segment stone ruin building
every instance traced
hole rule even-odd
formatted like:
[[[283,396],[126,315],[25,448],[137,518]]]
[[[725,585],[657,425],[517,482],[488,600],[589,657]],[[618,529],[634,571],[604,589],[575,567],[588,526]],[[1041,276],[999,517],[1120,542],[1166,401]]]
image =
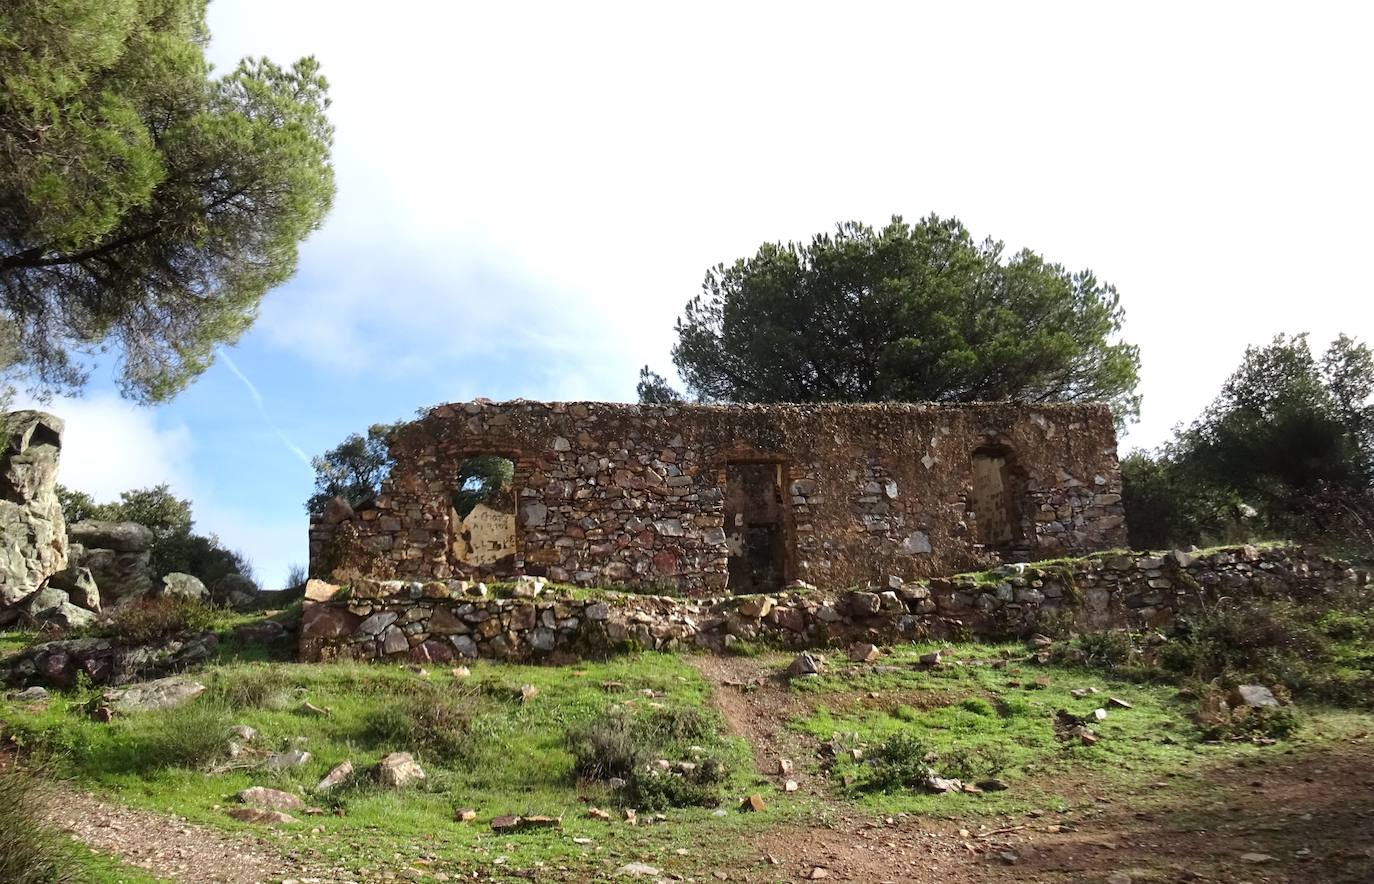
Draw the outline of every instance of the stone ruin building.
[[[1114,423],[1106,406],[999,404],[657,405],[478,401],[441,405],[398,429],[390,442],[394,464],[377,497],[355,510],[339,499],[310,521],[311,576],[336,579],[495,580],[526,574],[574,584],[686,595],[771,592],[802,583],[833,589],[899,578],[909,580],[1015,561],[1039,560],[1126,545]],[[464,514],[455,507],[461,470],[470,457],[506,458],[512,465],[510,485]]]

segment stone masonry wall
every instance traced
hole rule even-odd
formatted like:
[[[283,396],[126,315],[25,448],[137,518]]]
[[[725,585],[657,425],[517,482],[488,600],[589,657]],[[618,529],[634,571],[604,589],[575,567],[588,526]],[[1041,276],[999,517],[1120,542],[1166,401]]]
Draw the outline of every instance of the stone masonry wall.
[[[1163,555],[1108,555],[1048,565],[1007,565],[987,574],[910,582],[893,577],[879,585],[839,592],[814,590],[715,598],[681,598],[609,593],[593,598],[575,598],[545,587],[539,578],[520,578],[510,598],[489,597],[486,586],[465,581],[361,581],[333,600],[306,602],[299,650],[302,661],[394,659],[437,663],[466,658],[559,662],[632,648],[667,650],[701,648],[720,650],[740,640],[760,640],[795,648],[817,648],[857,641],[884,643],[981,635],[1012,637],[1040,630],[1165,627],[1206,600],[1253,595],[1302,599],[1332,592],[1370,587],[1370,574],[1297,548],[1236,547],[1201,556],[1181,551]]]
[[[780,586],[797,581],[829,588],[862,585],[890,574],[908,580],[1006,561],[1078,554],[1123,545],[1125,534],[1113,421],[1102,406],[990,404],[959,406],[909,404],[718,406],[650,406],[596,403],[478,402],[438,406],[397,432],[390,445],[395,464],[374,505],[345,519],[317,517],[310,523],[313,576],[394,578],[427,581],[526,574],[572,583],[702,595],[727,591],[732,525],[725,524],[726,465],[749,462],[778,464],[784,507]],[[507,574],[475,573],[455,559],[453,499],[459,464],[478,454],[496,454],[514,461],[517,508],[516,557]],[[980,545],[972,475],[974,453],[990,449],[1005,457],[1016,482],[1014,542],[996,550]]]

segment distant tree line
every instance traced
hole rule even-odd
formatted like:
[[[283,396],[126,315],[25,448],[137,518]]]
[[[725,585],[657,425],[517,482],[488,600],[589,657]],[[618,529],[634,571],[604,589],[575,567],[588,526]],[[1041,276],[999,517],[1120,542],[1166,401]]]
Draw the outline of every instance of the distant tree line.
[[[1277,336],[1269,345],[1251,348],[1204,414],[1155,451],[1135,451],[1121,461],[1131,546],[1152,548],[1264,538],[1306,539],[1355,556],[1374,556],[1374,356],[1367,345],[1341,334],[1318,359],[1312,352],[1305,335]]]

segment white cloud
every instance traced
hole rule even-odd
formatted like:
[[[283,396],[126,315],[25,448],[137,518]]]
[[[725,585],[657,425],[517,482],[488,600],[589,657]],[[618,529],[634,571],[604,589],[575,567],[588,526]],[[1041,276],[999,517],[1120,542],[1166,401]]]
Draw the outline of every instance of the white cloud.
[[[122,491],[165,483],[184,496],[192,486],[190,462],[193,441],[189,429],[183,424],[162,425],[156,412],[136,407],[112,394],[97,393],[83,399],[60,398],[46,404],[29,401],[16,404],[15,408],[36,408],[60,416],[66,422],[58,479],[65,486],[87,492],[100,501],[114,501]]]
[[[280,346],[307,353],[332,370],[433,370],[488,347],[518,347],[553,368],[525,393],[545,398],[570,387],[591,396],[625,395],[640,363],[667,370],[672,323],[708,266],[750,253],[764,240],[804,238],[845,218],[880,223],[891,215],[957,214],[974,230],[1096,272],[1119,287],[1127,310],[1126,338],[1143,347],[1145,418],[1130,440],[1151,443],[1206,404],[1247,345],[1306,328],[1323,343],[1339,329],[1369,334],[1374,294],[1354,259],[1373,237],[1374,130],[1363,108],[1374,62],[1362,43],[1373,22],[1369,7],[1318,3],[1303,8],[1247,3],[1125,5],[700,3],[688,9],[654,4],[455,4],[398,0],[379,18],[369,3],[241,0],[211,5],[212,50],[222,67],[242,54],[318,55],[333,86],[340,196],[330,222],[305,251],[301,281],[265,301],[262,323]]]

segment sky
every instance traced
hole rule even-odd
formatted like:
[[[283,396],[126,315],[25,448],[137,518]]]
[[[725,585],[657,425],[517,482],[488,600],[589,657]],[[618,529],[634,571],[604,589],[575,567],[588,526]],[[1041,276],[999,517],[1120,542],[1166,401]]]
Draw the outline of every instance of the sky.
[[[1152,447],[1199,413],[1251,344],[1305,330],[1320,347],[1341,331],[1374,341],[1374,285],[1365,269],[1374,239],[1374,119],[1370,114],[1374,6],[1361,3],[628,3],[500,3],[213,0],[209,55],[222,72],[247,54],[286,62],[313,53],[331,82],[338,198],[325,226],[302,247],[297,276],[265,297],[257,324],[183,395],[151,410],[119,400],[110,366],[99,367],[83,397],[47,406],[69,421],[60,481],[105,499],[164,480],[193,503],[198,528],[249,554],[265,587],[280,587],[291,563],[305,563],[309,459],[371,423],[412,416],[419,407],[476,397],[631,400],[641,364],[671,376],[672,324],[710,266],[751,254],[765,241],[803,240],[848,219],[880,225],[892,216],[956,215],[980,238],[987,235],[1114,283],[1127,313],[1123,337],[1141,348],[1143,411],[1120,447]]]

